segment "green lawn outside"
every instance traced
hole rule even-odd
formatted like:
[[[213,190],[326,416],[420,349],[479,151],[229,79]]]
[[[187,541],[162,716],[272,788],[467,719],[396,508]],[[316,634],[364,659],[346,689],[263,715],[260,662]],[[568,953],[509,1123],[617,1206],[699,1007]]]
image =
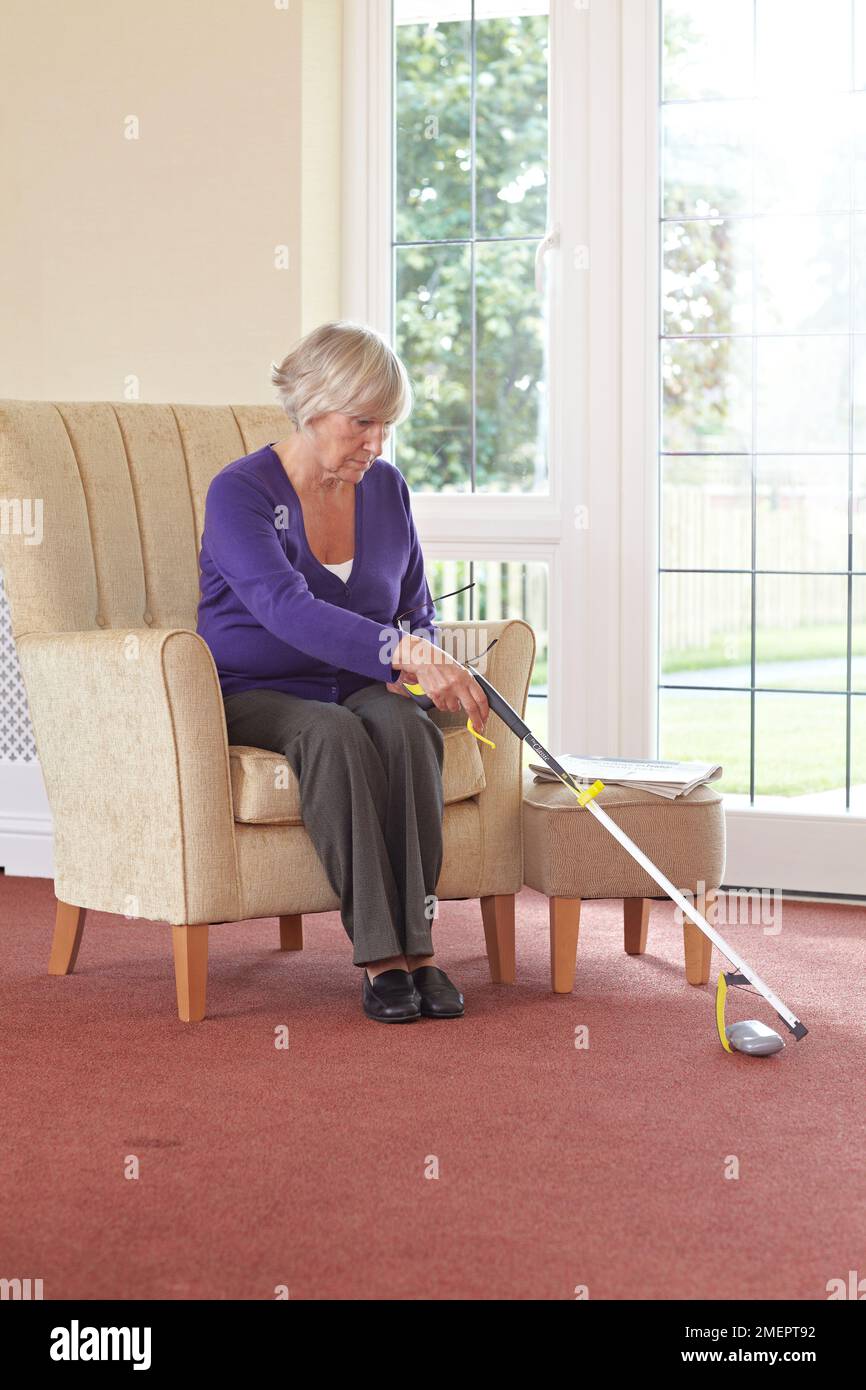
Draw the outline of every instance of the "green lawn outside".
[[[845,697],[798,696],[782,694],[759,697],[756,712],[756,794],[792,796],[837,789],[845,783]],[[749,698],[747,694],[688,691],[661,691],[660,696],[660,758],[720,762],[725,771],[715,787],[725,793],[749,793]],[[855,696],[852,703],[852,784],[866,784],[866,696]],[[548,746],[548,707],[546,699],[528,699],[525,719],[539,741]],[[523,766],[537,758],[527,744],[523,746]],[[611,752],[607,749],[574,750],[601,755]],[[499,720],[493,723],[503,733]]]
[[[797,628],[775,629],[760,629],[757,639],[756,657],[761,662],[811,660],[845,657],[848,632],[844,624]],[[715,634],[713,638],[703,647],[669,652],[662,655],[662,674],[692,670],[698,670],[748,661],[748,648],[744,637],[743,656],[733,663],[725,652],[726,634]],[[855,655],[866,655],[866,624],[852,624],[852,650]]]
[[[756,795],[799,795],[845,787],[845,697],[774,694],[756,697]],[[716,786],[723,792],[749,793],[749,695],[743,694],[661,691],[659,757],[720,762],[724,768],[724,776]],[[856,696],[852,702],[852,783],[866,783],[866,696]]]

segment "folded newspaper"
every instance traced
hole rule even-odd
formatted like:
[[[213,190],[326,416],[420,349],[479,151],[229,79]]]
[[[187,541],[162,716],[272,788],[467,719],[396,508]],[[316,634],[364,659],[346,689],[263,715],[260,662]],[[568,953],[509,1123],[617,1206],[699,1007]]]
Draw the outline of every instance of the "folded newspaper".
[[[579,783],[591,783],[598,779],[607,784],[623,785],[671,799],[688,794],[699,785],[716,780],[723,775],[722,765],[705,763],[612,758],[558,754],[555,760]],[[535,781],[561,781],[546,764],[529,762],[529,768],[536,774]]]

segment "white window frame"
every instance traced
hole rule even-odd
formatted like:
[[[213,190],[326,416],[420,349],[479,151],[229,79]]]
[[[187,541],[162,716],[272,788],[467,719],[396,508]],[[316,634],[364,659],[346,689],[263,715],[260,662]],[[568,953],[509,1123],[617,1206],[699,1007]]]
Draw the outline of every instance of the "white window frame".
[[[550,0],[551,52],[550,228],[558,228],[558,247],[547,252],[544,265],[551,284],[550,496],[413,495],[413,509],[427,559],[468,557],[544,561],[549,565],[549,748],[638,757],[656,756],[659,352],[658,224],[659,220],[658,118],[660,0]],[[391,276],[392,98],[390,0],[354,0],[344,8],[342,313],[390,335]],[[808,815],[726,807],[728,838],[726,885],[841,895],[866,894],[860,857],[864,821],[850,815]],[[576,268],[577,248],[589,249],[589,270]],[[589,529],[574,526],[578,507],[588,508]]]

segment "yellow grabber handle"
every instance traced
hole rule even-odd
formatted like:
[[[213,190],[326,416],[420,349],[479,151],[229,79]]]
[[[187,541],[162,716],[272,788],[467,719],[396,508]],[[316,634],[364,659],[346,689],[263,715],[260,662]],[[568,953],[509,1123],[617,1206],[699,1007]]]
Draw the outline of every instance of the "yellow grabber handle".
[[[495,748],[495,743],[482,735],[474,729],[471,719],[467,719],[467,728],[473,735],[477,739]],[[414,695],[423,695],[426,693],[420,684],[409,684],[404,682],[405,688]]]

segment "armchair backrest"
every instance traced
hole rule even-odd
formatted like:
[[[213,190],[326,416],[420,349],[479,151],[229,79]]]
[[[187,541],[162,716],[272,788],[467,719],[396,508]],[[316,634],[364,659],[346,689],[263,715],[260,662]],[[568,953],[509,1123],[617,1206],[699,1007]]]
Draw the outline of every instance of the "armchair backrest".
[[[29,632],[79,631],[96,628],[180,627],[195,630],[199,592],[198,558],[207,489],[213,476],[228,463],[287,433],[287,417],[278,405],[225,406],[98,402],[80,403],[0,400],[0,558],[15,639]]]

